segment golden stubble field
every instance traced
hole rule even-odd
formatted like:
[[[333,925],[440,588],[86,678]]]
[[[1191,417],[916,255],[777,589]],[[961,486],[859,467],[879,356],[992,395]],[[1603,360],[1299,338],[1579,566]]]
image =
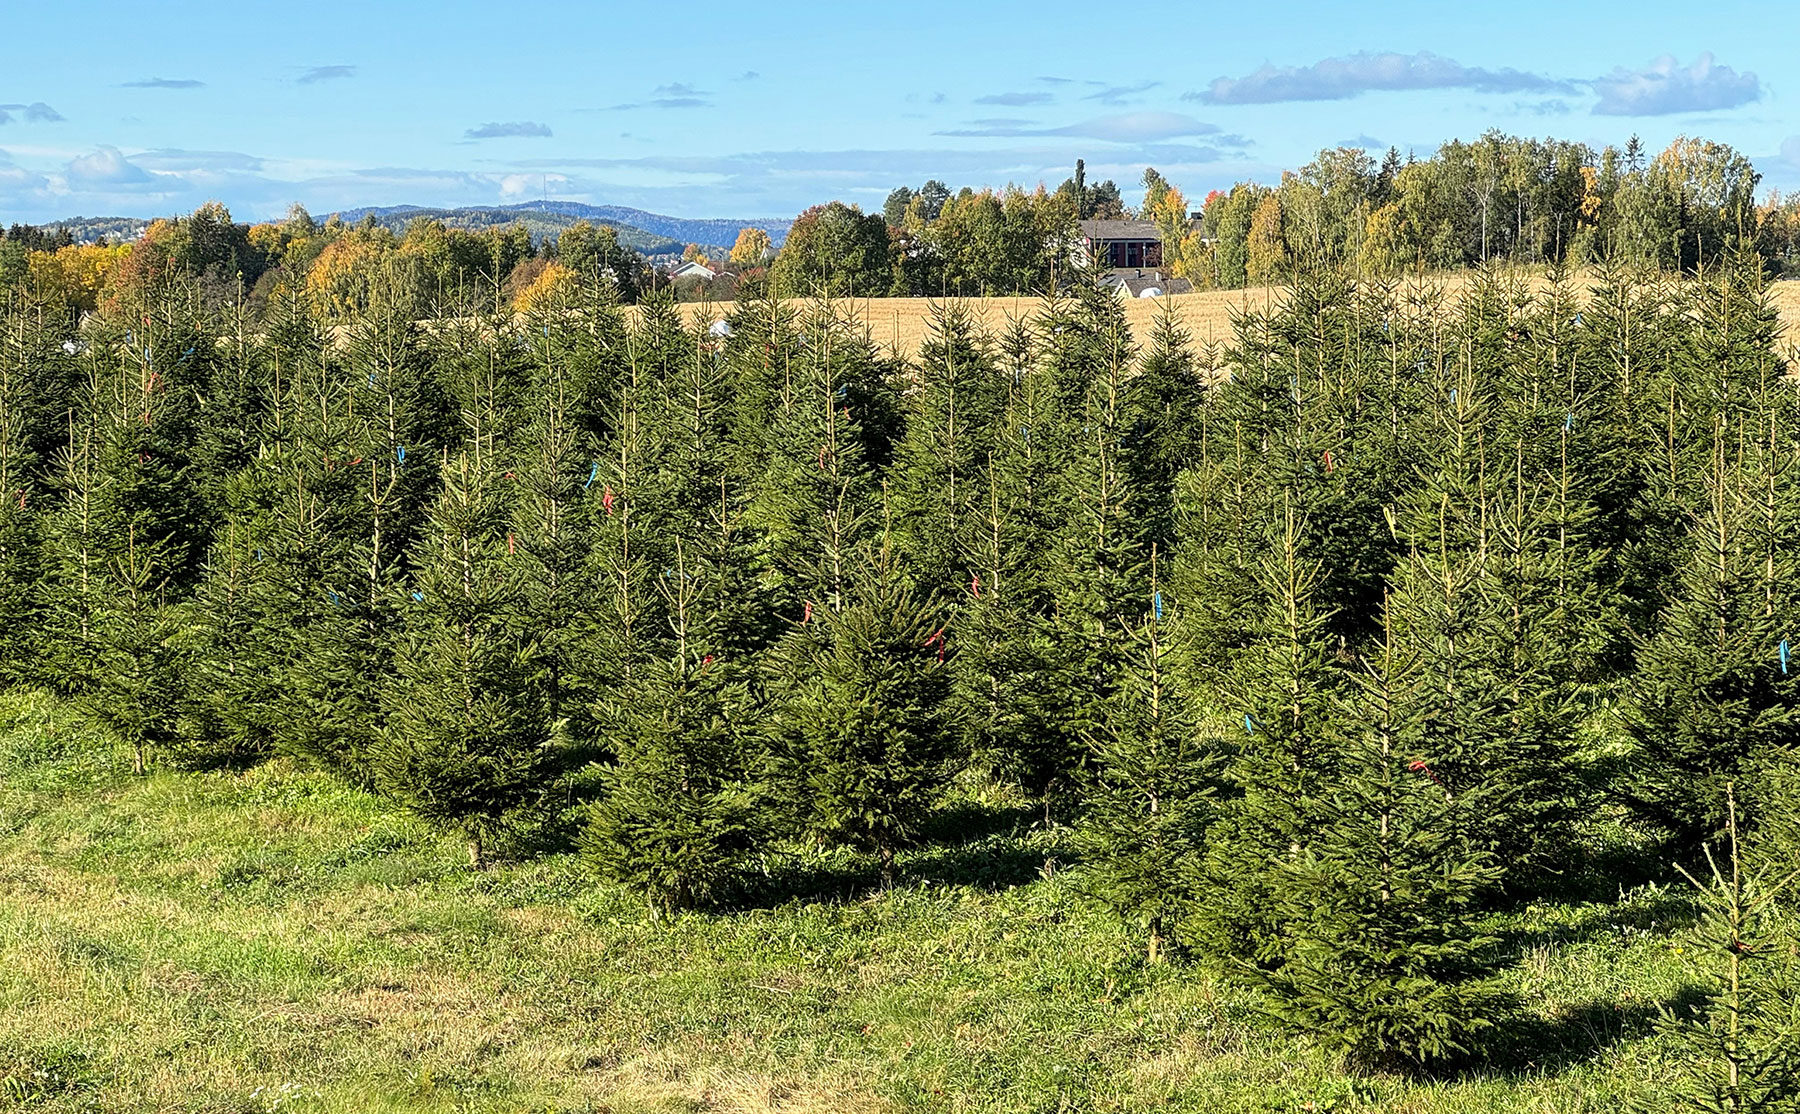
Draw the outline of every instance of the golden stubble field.
[[[1265,287],[1243,290],[1198,292],[1155,299],[1134,299],[1125,303],[1126,316],[1140,344],[1147,338],[1153,320],[1165,305],[1172,308],[1196,343],[1229,341],[1233,312],[1276,306],[1284,294],[1281,288]],[[915,356],[927,334],[935,300],[924,298],[874,298],[853,300],[855,317],[866,325],[876,345],[908,357]],[[1013,319],[1032,317],[1041,307],[1036,299],[1020,297],[962,299],[975,317],[997,336]],[[1800,342],[1800,281],[1783,281],[1772,285],[1772,293],[1785,327],[1784,341],[1789,346]],[[684,307],[691,321],[724,315],[729,305],[690,304]],[[1467,278],[1452,276],[1433,281],[1452,299],[1467,283]],[[1542,280],[1529,280],[1541,287]]]

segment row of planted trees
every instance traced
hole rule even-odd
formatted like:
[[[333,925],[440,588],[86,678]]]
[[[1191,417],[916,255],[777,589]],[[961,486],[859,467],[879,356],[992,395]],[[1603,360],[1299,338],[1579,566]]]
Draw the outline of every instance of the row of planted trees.
[[[277,293],[265,318],[218,313],[177,284],[68,334],[63,315],[15,298],[0,325],[0,647],[9,681],[57,686],[118,731],[144,763],[253,762],[278,753],[317,763],[465,834],[478,865],[508,829],[577,818],[596,868],[668,912],[730,895],[753,854],[801,840],[869,849],[885,883],[956,775],[971,768],[1014,783],[1078,831],[1088,888],[1139,929],[1152,961],[1174,949],[1207,956],[1367,1064],[1415,1064],[1460,1054],[1505,1010],[1491,911],[1619,864],[1599,854],[1618,825],[1637,826],[1687,863],[1723,829],[1733,786],[1752,869],[1794,856],[1795,546],[1800,530],[1800,413],[1753,257],[1685,282],[1605,269],[1583,290],[1557,272],[1530,288],[1481,274],[1454,303],[1434,289],[1304,276],[1280,306],[1241,317],[1229,347],[1197,346],[1166,316],[1139,349],[1115,300],[1086,286],[991,337],[948,302],[915,362],[885,357],[833,303],[740,302],[726,321],[687,323],[665,302],[625,314],[605,286],[570,286],[532,310],[418,323],[381,305],[328,332],[299,298]]]

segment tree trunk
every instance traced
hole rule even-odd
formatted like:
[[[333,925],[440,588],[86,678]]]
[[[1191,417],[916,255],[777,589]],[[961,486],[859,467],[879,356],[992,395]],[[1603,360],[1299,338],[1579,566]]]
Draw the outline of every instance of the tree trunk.
[[[477,870],[484,870],[486,866],[486,858],[482,830],[478,827],[471,830],[468,843],[469,851],[469,860],[471,868]]]
[[[891,841],[884,836],[878,844],[881,867],[881,887],[884,892],[891,891],[893,886],[895,851]]]

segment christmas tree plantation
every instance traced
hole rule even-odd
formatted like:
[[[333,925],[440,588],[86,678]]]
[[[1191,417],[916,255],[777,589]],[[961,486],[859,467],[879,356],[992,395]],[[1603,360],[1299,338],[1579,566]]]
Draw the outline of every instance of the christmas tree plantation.
[[[1022,829],[1071,832],[1069,869],[1159,977],[1219,980],[1356,1071],[1406,1076],[1504,1061],[1532,1007],[1505,989],[1525,945],[1504,927],[1542,901],[1691,875],[1701,883],[1710,990],[1666,1020],[1697,1109],[1792,1109],[1777,997],[1733,964],[1743,948],[1791,940],[1800,700],[1800,411],[1758,259],[1739,256],[1683,278],[1602,265],[1586,283],[1479,271],[1455,299],[1426,286],[1309,272],[1220,344],[1199,346],[1166,314],[1137,348],[1116,299],[1080,277],[994,337],[956,301],[941,303],[916,361],[883,355],[849,304],[748,287],[715,329],[651,295],[628,316],[606,271],[578,275],[516,317],[492,289],[423,325],[372,282],[365,303],[329,319],[305,290],[278,287],[252,305],[171,277],[83,319],[19,294],[0,304],[0,667],[10,684],[52,689],[132,748],[138,770],[298,763],[380,796],[466,841],[474,867],[578,848],[588,886],[633,894],[663,923],[832,892],[904,889],[927,853],[982,876],[986,830],[946,798],[1005,797]],[[834,882],[788,868],[805,857],[834,863]]]

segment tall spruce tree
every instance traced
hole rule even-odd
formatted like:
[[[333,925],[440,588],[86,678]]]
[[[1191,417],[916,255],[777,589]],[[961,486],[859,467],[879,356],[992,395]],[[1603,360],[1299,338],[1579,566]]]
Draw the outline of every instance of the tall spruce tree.
[[[88,380],[82,415],[71,418],[69,441],[59,455],[55,479],[57,503],[46,524],[46,577],[41,585],[48,622],[46,666],[60,686],[132,746],[134,771],[143,773],[151,750],[166,748],[175,740],[181,689],[181,623],[170,608],[178,599],[178,578],[187,570],[193,511],[186,471],[157,431],[169,388],[142,350],[102,334],[84,356]]]
[[[46,500],[44,469],[46,410],[67,393],[58,386],[66,374],[64,353],[56,346],[46,315],[18,291],[0,292],[0,683],[20,683],[34,678],[37,641],[43,620],[38,584],[44,574],[41,529]]]
[[[1204,414],[1210,385],[1193,352],[1191,336],[1176,317],[1173,302],[1164,302],[1159,308],[1148,337],[1148,347],[1129,386],[1127,406],[1135,488],[1147,543],[1171,553],[1175,538],[1174,492],[1177,475],[1199,455],[1205,427]]]
[[[1755,476],[1757,465],[1740,457],[1746,444],[1721,422],[1710,439],[1713,459],[1705,478],[1706,504],[1692,525],[1689,553],[1676,593],[1661,615],[1656,632],[1639,652],[1628,722],[1635,745],[1624,793],[1637,812],[1669,836],[1678,849],[1692,849],[1721,830],[1725,784],[1754,781],[1756,768],[1800,742],[1799,674],[1787,673],[1793,612],[1786,583],[1792,579],[1791,551],[1758,543],[1758,500],[1767,489]]]
[[[1067,719],[1077,737],[1098,733],[1123,667],[1130,630],[1144,595],[1150,557],[1140,502],[1132,488],[1135,449],[1128,439],[1128,380],[1133,352],[1122,318],[1099,310],[1075,315],[1081,324],[1070,327],[1079,338],[1061,358],[1072,363],[1078,355],[1092,360],[1080,424],[1070,430],[1070,450],[1059,491],[1064,501],[1052,544],[1046,574],[1052,590],[1053,626],[1058,645],[1054,661]]]
[[[470,448],[444,460],[442,492],[433,507],[417,556],[418,569],[402,636],[395,646],[395,678],[382,692],[383,722],[370,754],[377,787],[426,819],[458,830],[468,839],[471,865],[481,867],[503,822],[545,790],[551,758],[543,667],[535,644],[518,621],[521,572],[514,545],[510,544],[495,472]]]
[[[522,573],[521,620],[537,639],[545,676],[545,698],[552,732],[566,741],[592,736],[592,707],[597,683],[590,596],[584,570],[594,523],[583,504],[600,496],[592,491],[598,467],[596,446],[581,416],[594,410],[582,385],[562,358],[565,327],[559,317],[569,312],[564,300],[556,299],[534,311],[525,333],[533,353],[527,420],[506,455],[509,465],[503,478],[509,493],[511,532]]]
[[[978,517],[985,464],[991,454],[1006,395],[1004,382],[995,371],[987,337],[978,332],[966,303],[950,302],[932,306],[928,337],[921,348],[917,390],[910,395],[905,435],[896,448],[890,492],[897,554],[922,591],[958,601],[974,573],[966,561],[969,538]]]
[[[1094,773],[1081,828],[1081,842],[1089,867],[1089,887],[1144,938],[1149,963],[1160,962],[1175,927],[1191,910],[1194,898],[1191,888],[1212,816],[1226,748],[1201,734],[1196,708],[1172,669],[1169,644],[1178,628],[1158,589],[1153,589],[1151,613],[1133,633],[1132,654],[1109,709],[1104,731],[1090,738]]]
[[[1250,964],[1273,968],[1282,962],[1291,911],[1278,902],[1286,868],[1303,857],[1324,809],[1323,798],[1336,777],[1345,665],[1319,598],[1322,573],[1301,551],[1306,526],[1290,502],[1281,508],[1254,569],[1257,589],[1249,642],[1237,657],[1219,692],[1228,719],[1242,730],[1225,772],[1227,791],[1201,867],[1202,900],[1183,931],[1203,949]]]

